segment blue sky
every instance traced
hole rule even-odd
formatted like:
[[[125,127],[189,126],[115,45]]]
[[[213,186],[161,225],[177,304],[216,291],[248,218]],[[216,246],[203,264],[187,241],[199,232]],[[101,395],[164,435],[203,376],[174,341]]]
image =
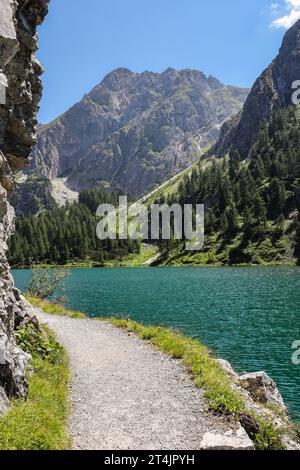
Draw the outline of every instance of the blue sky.
[[[49,16],[39,30],[40,42],[39,60],[44,64],[45,72],[43,77],[44,91],[39,118],[40,122],[48,122],[64,112],[100,81],[108,72],[118,67],[126,67],[136,72],[147,70],[160,72],[169,67],[180,68],[194,68],[215,76],[225,83],[250,87],[255,79],[276,55],[286,29],[300,16],[300,0],[120,0],[51,0]]]

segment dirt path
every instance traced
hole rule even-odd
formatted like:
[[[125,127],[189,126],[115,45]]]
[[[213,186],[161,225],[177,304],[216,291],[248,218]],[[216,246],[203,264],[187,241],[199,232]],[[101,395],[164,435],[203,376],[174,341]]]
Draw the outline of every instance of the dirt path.
[[[69,354],[72,376],[70,387],[70,397],[72,405],[71,415],[68,423],[74,449],[99,450],[121,450],[131,449],[160,450],[177,449],[184,450],[199,449],[203,435],[212,429],[223,434],[229,430],[229,425],[208,412],[201,391],[196,388],[185,370],[178,362],[155,350],[134,335],[130,335],[103,322],[92,320],[78,320],[60,316],[48,315],[37,309],[37,317],[52,329]]]

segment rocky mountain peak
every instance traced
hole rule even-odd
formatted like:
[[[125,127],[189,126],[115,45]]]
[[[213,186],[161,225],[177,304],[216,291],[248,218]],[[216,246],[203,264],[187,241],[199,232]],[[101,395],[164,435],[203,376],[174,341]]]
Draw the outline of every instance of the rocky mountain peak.
[[[189,69],[179,71],[170,68],[161,73],[145,72],[137,74],[123,67],[110,72],[94,89],[62,116],[51,123],[39,129],[37,145],[33,151],[30,171],[40,173],[50,178],[65,176],[69,189],[76,190],[102,185],[121,189],[137,196],[146,192],[196,161],[204,150],[217,140],[220,127],[228,118],[240,110],[249,90],[223,86],[217,79],[208,78],[200,71]]]
[[[112,91],[119,91],[123,89],[128,87],[131,83],[133,79],[136,75],[135,73],[126,68],[117,68],[105,76],[106,77],[102,80],[101,85],[107,88]]]
[[[234,148],[240,151],[243,156],[249,155],[253,145],[257,139],[261,124],[264,119],[269,120],[274,110],[292,104],[292,97],[293,91],[292,86],[293,82],[300,79],[300,19],[285,35],[278,56],[260,76],[255,82],[245,103],[242,112],[224,125],[221,131],[220,139],[210,153],[219,156],[225,156],[230,150]]]
[[[300,19],[285,35],[278,55],[273,64],[273,73],[274,79],[278,93],[278,99],[281,105],[284,106],[291,104],[292,86],[293,82],[300,79]]]
[[[218,79],[213,76],[209,75],[208,80],[209,83],[212,88],[219,89],[223,87],[224,86]]]

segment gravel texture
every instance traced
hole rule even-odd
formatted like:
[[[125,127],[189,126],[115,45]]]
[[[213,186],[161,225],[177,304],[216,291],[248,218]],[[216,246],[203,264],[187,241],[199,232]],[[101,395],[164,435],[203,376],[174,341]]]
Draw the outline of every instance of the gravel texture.
[[[68,425],[73,441],[73,449],[90,450],[170,450],[195,450],[200,448],[200,443],[205,433],[212,430],[223,434],[233,426],[208,411],[202,392],[195,387],[187,372],[179,362],[156,350],[133,334],[128,334],[102,321],[73,319],[61,316],[49,315],[37,309],[38,319],[48,325],[56,334],[58,339],[69,354],[71,365],[70,399],[72,407]]]

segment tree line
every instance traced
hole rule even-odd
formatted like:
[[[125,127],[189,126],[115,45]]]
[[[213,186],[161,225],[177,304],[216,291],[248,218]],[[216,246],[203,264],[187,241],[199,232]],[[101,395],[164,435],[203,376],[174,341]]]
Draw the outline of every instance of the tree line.
[[[97,207],[101,204],[110,204],[116,207],[118,203],[120,192],[111,192],[104,189],[83,190],[79,195],[79,201],[65,206],[41,211],[37,216],[18,218],[16,222],[16,231],[9,242],[8,258],[12,266],[29,266],[35,264],[58,264],[63,265],[69,262],[90,260],[101,265],[107,260],[121,258],[130,254],[140,251],[140,242],[132,240],[98,240],[96,233],[96,227],[99,220],[95,216]]]
[[[211,249],[217,244],[219,253],[226,251],[228,263],[259,262],[264,261],[264,254],[260,251],[256,258],[255,248],[265,244],[266,259],[280,259],[288,251],[300,261],[300,119],[298,107],[293,106],[276,111],[270,121],[262,123],[259,136],[250,156],[244,156],[234,149],[228,156],[218,159],[214,158],[208,166],[201,168],[202,162],[194,169],[191,175],[186,175],[180,184],[177,193],[167,197],[162,196],[155,203],[205,204],[205,226],[206,240],[211,241]],[[138,251],[141,243],[130,240],[113,240],[99,241],[96,236],[96,209],[102,202],[117,206],[120,192],[111,192],[104,189],[83,190],[79,196],[79,201],[64,207],[41,212],[38,216],[18,219],[16,225],[17,229],[9,244],[9,259],[12,265],[29,265],[35,263],[52,263],[65,264],[69,261],[90,259],[103,264],[106,259],[119,258]],[[184,252],[184,244],[175,239],[171,232],[171,240],[159,240],[160,252],[167,254],[172,250],[178,253]]]
[[[163,197],[157,202],[205,204],[206,211],[205,220],[205,229],[206,237],[217,235],[217,239],[222,246],[230,245],[237,236],[240,242],[229,251],[228,260],[233,263],[250,262],[252,254],[250,247],[269,238],[274,245],[284,250],[284,240],[291,245],[294,256],[300,260],[300,219],[299,215],[300,197],[300,119],[298,107],[292,106],[276,111],[270,121],[262,123],[259,136],[250,156],[245,157],[234,149],[229,156],[219,159],[214,159],[207,168],[201,170],[201,161],[190,176],[185,176],[179,187],[178,193],[167,198]],[[161,248],[167,252],[171,249],[178,248],[178,242],[164,241]]]

